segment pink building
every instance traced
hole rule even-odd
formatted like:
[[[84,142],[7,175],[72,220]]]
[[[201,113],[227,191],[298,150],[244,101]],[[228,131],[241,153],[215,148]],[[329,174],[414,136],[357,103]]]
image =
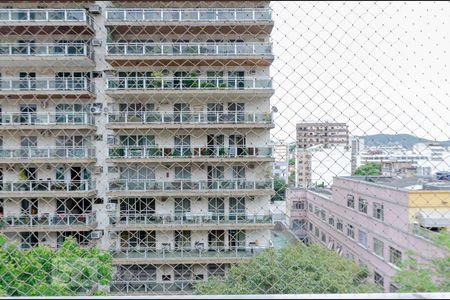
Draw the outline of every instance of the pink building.
[[[434,257],[448,255],[445,250],[437,246],[427,238],[418,234],[425,232],[432,235],[431,231],[423,228],[425,223],[433,229],[450,226],[448,215],[450,208],[445,199],[450,200],[450,189],[430,183],[418,183],[418,178],[367,177],[336,177],[331,189],[309,190],[294,189],[287,192],[287,204],[290,227],[294,229],[300,222],[306,229],[309,242],[321,244],[329,249],[334,250],[359,264],[367,266],[375,283],[379,284],[387,291],[395,291],[396,287],[391,282],[391,278],[397,271],[402,260],[406,258],[408,250],[413,250],[419,260],[424,261]],[[300,211],[293,209],[299,201],[304,203],[305,210]],[[441,215],[440,219],[433,219],[437,215]],[[422,216],[425,211],[428,215]]]

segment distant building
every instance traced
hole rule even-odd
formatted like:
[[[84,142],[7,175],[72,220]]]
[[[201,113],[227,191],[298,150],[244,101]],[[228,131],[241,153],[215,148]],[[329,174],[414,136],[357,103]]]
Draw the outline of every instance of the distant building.
[[[351,155],[349,147],[349,135],[348,126],[344,123],[315,122],[317,123],[298,123],[296,131],[297,135],[296,139],[297,143],[296,166],[296,187],[309,187],[313,185],[323,185],[327,186],[331,184],[333,176],[347,176],[351,174]]]
[[[445,147],[438,143],[418,143],[413,145],[412,149],[413,153],[429,156],[431,160],[435,161],[439,161],[443,160],[444,153],[448,151],[446,149]]]
[[[273,148],[274,157],[273,170],[273,174],[274,176],[278,176],[284,179],[286,183],[288,183],[289,171],[289,153],[288,144],[282,143],[278,144],[275,144]]]
[[[343,145],[348,147],[349,143],[349,135],[348,126],[344,123],[339,123],[319,122],[311,123],[298,123],[296,127],[297,145],[298,149],[305,149],[317,145],[322,145],[326,148],[337,145]]]
[[[356,137],[352,137],[351,140],[351,174],[354,175],[358,166],[358,156],[360,152],[364,149],[364,139],[362,138]]]
[[[287,212],[291,229],[306,236],[310,242],[320,244],[368,268],[373,282],[383,287],[385,291],[394,291],[398,288],[390,281],[396,273],[402,261],[407,258],[407,251],[412,250],[418,254],[419,263],[438,257],[448,255],[447,250],[433,243],[431,238],[437,230],[450,229],[450,182],[441,181],[420,177],[378,177],[335,177],[331,189],[287,189]]]

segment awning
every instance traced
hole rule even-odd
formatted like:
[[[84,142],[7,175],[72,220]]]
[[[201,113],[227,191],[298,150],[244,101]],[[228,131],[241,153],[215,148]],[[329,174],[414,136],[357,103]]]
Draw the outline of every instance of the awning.
[[[450,227],[450,209],[443,211],[445,210],[439,209],[423,209],[417,213],[416,216],[418,223],[423,227]]]

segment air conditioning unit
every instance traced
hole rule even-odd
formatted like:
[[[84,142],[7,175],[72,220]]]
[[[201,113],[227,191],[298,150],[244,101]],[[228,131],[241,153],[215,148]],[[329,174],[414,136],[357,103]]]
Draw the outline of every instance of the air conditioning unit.
[[[254,70],[250,70],[249,73],[251,75],[255,75],[256,73],[256,71]]]
[[[102,112],[103,104],[101,103],[93,103],[92,105],[91,103],[90,109],[90,113],[93,114],[100,114]]]
[[[107,203],[106,206],[106,211],[109,212],[115,212],[116,210],[116,204],[114,203]]]
[[[90,236],[92,240],[93,239],[99,239],[103,236],[103,232],[101,231],[93,231]]]
[[[108,114],[109,110],[109,107],[105,106],[104,108],[103,106],[103,112],[104,114]]]
[[[92,74],[92,78],[101,78],[103,76],[103,72],[101,71],[93,71]]]
[[[97,39],[92,39],[91,41],[91,45],[95,47],[100,46],[101,46],[102,43],[101,40]]]
[[[101,7],[98,5],[92,5],[88,7],[88,11],[92,14],[101,14]]]
[[[109,233],[109,238],[112,239],[116,239],[118,236],[117,232],[111,231]]]

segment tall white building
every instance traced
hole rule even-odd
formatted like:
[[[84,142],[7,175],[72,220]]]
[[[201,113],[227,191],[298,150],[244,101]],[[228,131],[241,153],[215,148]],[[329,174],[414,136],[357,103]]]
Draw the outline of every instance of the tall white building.
[[[278,176],[284,179],[286,183],[288,183],[289,171],[289,145],[285,143],[281,143],[277,144],[274,144],[273,147],[274,160],[273,167],[273,174],[274,176]]]
[[[270,245],[270,230],[274,224],[268,206],[273,191],[272,174],[272,151],[269,132],[273,125],[269,100],[273,92],[269,70],[273,58],[270,37],[273,25],[268,1],[173,1],[169,2],[141,1],[133,2],[117,1],[41,2],[9,2],[0,4],[1,53],[0,116],[0,183],[0,213],[4,226],[1,231],[24,248],[45,244],[56,248],[69,236],[75,236],[80,245],[96,245],[113,252],[117,270],[110,288],[114,293],[172,293],[190,291],[193,282],[206,279],[209,275],[223,275],[231,264],[243,262]]]

